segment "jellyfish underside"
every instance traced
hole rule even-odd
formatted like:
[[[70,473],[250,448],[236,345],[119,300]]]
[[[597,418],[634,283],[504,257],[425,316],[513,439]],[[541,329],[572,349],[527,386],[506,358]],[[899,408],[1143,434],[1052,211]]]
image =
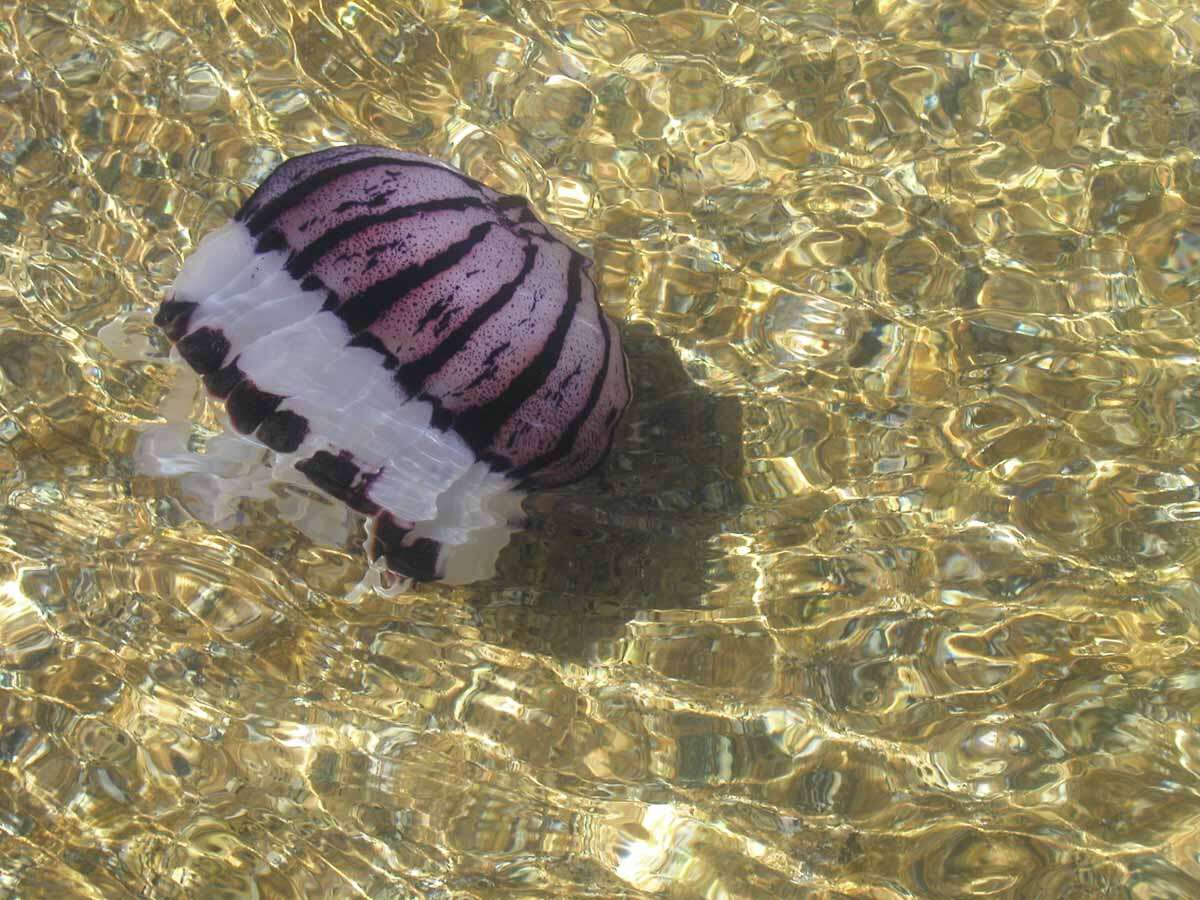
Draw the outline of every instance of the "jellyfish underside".
[[[370,564],[361,587],[385,593],[403,589],[411,583],[411,576],[388,568],[384,559],[375,557],[374,520],[320,490],[294,466],[295,456],[277,453],[252,435],[241,434],[233,427],[223,406],[207,394],[203,382],[173,349],[170,355],[169,387],[157,405],[158,420],[142,427],[133,454],[134,470],[141,476],[171,479],[175,486],[172,494],[191,517],[219,530],[229,530],[252,523],[246,509],[250,502],[267,503],[270,513],[298,530],[317,546],[345,547],[358,532]],[[477,526],[462,534],[462,547],[450,557],[454,562],[440,580],[447,585],[465,585],[492,576],[500,552],[526,521],[521,505],[527,493],[510,489],[480,500],[483,517]],[[125,358],[154,359],[149,346]],[[436,538],[440,533],[428,522],[421,533]]]

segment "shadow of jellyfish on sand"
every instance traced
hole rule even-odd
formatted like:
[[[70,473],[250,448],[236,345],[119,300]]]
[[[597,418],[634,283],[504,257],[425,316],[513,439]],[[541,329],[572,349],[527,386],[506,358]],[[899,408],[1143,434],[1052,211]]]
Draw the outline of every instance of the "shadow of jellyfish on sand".
[[[622,637],[627,622],[646,611],[696,608],[721,575],[718,569],[727,552],[713,543],[745,504],[738,482],[743,470],[741,402],[735,397],[717,396],[693,383],[670,343],[643,324],[622,331],[635,391],[612,454],[597,477],[526,500],[529,528],[518,534],[500,559],[494,590],[476,600],[488,638],[568,659],[587,660],[603,650],[604,643]]]

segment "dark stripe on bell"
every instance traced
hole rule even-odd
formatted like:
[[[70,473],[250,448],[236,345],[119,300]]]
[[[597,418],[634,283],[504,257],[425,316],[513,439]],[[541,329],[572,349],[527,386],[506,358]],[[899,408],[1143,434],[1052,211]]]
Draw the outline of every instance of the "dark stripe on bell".
[[[286,236],[277,229],[272,228],[262,233],[255,246],[255,253],[260,254],[264,254],[279,250],[284,250],[288,249],[288,244]]]
[[[381,508],[366,496],[375,475],[364,473],[346,450],[336,455],[328,451],[321,450],[311,457],[296,463],[296,468],[321,490],[346,504],[353,509],[368,515],[376,515]]]
[[[422,395],[418,395],[420,400],[432,405],[431,426],[440,431],[445,432],[452,426],[454,417],[452,412],[445,407],[440,401],[423,393]]]
[[[326,231],[292,257],[287,264],[287,272],[295,278],[303,278],[319,259],[345,241],[374,226],[398,221],[425,213],[451,211],[464,211],[468,209],[486,207],[484,201],[476,197],[459,197],[430,201],[397,207],[375,215],[365,215],[346,221]]]
[[[210,327],[203,327],[188,334],[177,342],[176,346],[182,356],[195,371],[202,375],[208,375],[221,368],[230,349],[230,343],[223,333]]]
[[[219,399],[226,399],[233,390],[246,377],[239,368],[236,360],[216,371],[203,377],[203,381],[208,392]]]
[[[163,302],[160,306],[154,318],[154,323],[163,330],[167,337],[172,341],[177,341],[187,333],[188,322],[198,303],[171,299]]]
[[[472,313],[426,355],[411,361],[400,368],[397,378],[410,395],[418,394],[427,378],[438,371],[455,355],[461,351],[473,335],[494,315],[506,306],[534,266],[538,251],[537,245],[527,244],[524,263],[520,272],[484,303],[479,305]]]
[[[304,417],[290,410],[274,411],[265,418],[256,431],[256,435],[263,444],[277,452],[286,454],[296,452],[308,434],[308,422]]]
[[[580,431],[597,406],[608,373],[611,344],[610,325],[602,311],[597,312],[604,339],[603,362],[593,381],[588,397],[584,406],[571,421],[559,440],[551,449],[512,472],[511,477],[517,480],[532,478],[536,481],[536,473],[567,456],[571,452]]]
[[[347,346],[352,347],[369,349],[378,353],[384,357],[383,364],[384,368],[390,370],[397,368],[399,362],[397,358],[383,343],[380,339],[370,332],[364,331],[353,337]]]
[[[250,380],[243,380],[233,390],[226,401],[226,408],[235,429],[242,434],[248,434],[255,431],[267,416],[274,412],[282,401],[281,396],[259,390]]]
[[[256,237],[276,222],[282,214],[299,205],[321,188],[347,175],[381,166],[421,168],[428,168],[449,174],[463,181],[475,189],[481,189],[479,183],[451,169],[435,163],[416,160],[404,160],[385,155],[371,155],[318,169],[314,174],[284,191],[248,217],[246,226],[252,236]],[[239,212],[239,218],[245,217]]]
[[[377,518],[372,555],[376,558],[383,558],[390,570],[418,581],[432,581],[438,579],[437,564],[441,547],[440,543],[428,538],[418,538],[405,545],[404,541],[411,529],[403,527],[389,514],[385,513]]]
[[[339,159],[351,157],[362,151],[357,145],[347,145],[339,147],[331,148],[291,158],[281,164],[259,185],[234,216],[235,221],[244,222],[259,204],[259,197],[268,194],[276,181],[287,181],[291,170],[300,166],[302,160],[308,157],[326,157],[330,164]]]
[[[478,455],[484,452],[516,411],[543,386],[558,364],[565,341],[582,297],[581,277],[583,256],[573,252],[568,273],[568,299],[556,320],[554,328],[536,357],[511,383],[505,391],[489,403],[463,411],[455,418],[454,429]]]
[[[425,262],[407,267],[395,275],[346,300],[335,312],[344,321],[353,335],[368,328],[391,308],[399,300],[431,279],[455,266],[473,249],[483,241],[494,224],[487,222],[474,226],[467,236]]]

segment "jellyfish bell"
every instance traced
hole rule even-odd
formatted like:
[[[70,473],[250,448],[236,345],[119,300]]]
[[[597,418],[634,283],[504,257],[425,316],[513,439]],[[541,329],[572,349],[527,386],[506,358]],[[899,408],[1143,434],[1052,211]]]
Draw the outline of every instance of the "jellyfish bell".
[[[520,515],[520,500],[529,489],[563,485],[588,475],[606,456],[631,393],[619,333],[599,306],[588,259],[541,224],[522,198],[502,196],[441,161],[385,148],[350,145],[285,161],[267,178],[231,221],[205,237],[187,259],[154,318],[181,358],[200,376],[209,395],[223,401],[230,426],[255,453],[267,453],[274,476],[308,483],[368,520],[368,554],[402,577],[465,583],[489,576]],[[229,438],[215,457],[230,469],[212,476],[218,485],[243,476],[246,463]],[[164,434],[150,452],[193,477],[197,465],[165,446],[178,437]]]

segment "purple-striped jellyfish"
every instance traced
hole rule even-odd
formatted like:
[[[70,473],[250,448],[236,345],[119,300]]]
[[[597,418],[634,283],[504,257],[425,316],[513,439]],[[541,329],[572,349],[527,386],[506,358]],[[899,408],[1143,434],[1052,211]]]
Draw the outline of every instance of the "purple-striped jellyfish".
[[[416,579],[466,583],[491,574],[526,490],[569,484],[591,472],[606,456],[631,392],[618,330],[600,309],[588,259],[541,224],[523,198],[500,195],[441,161],[381,147],[347,146],[295,157],[277,168],[226,225],[204,238],[183,266],[154,319],[213,396],[222,400],[233,428],[268,448],[315,487],[368,518],[368,553],[393,572]]]

